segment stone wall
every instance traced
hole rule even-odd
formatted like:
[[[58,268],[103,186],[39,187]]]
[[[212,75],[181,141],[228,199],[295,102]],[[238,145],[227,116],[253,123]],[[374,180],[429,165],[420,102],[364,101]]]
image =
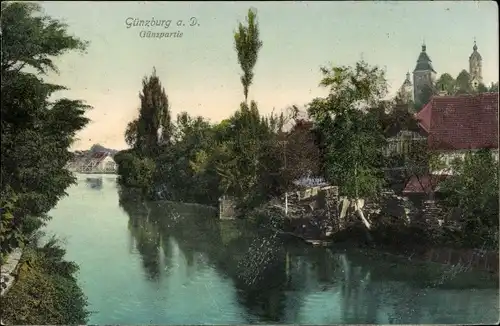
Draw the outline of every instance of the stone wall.
[[[222,220],[228,220],[233,219],[237,216],[236,204],[235,200],[231,197],[227,196],[224,196],[219,199],[219,218]]]
[[[5,264],[2,265],[0,269],[0,284],[1,290],[0,297],[7,293],[14,283],[16,278],[16,273],[19,266],[20,259],[22,254],[22,249],[16,247],[9,255]]]
[[[344,226],[338,221],[339,213],[339,204],[338,187],[334,186],[327,187],[323,187],[318,194],[317,202],[319,209],[324,209],[327,219],[335,221],[335,225],[340,228]]]

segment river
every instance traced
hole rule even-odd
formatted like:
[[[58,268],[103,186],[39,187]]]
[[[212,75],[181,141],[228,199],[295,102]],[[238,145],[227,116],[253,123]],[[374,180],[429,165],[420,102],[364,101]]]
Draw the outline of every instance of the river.
[[[57,235],[63,240],[67,249],[67,258],[81,265],[78,280],[89,300],[92,313],[88,324],[224,324],[257,323],[348,324],[372,323],[376,324],[491,323],[498,321],[499,311],[498,283],[492,282],[482,273],[462,272],[455,275],[448,267],[432,264],[420,264],[402,259],[390,258],[377,252],[312,248],[298,241],[284,240],[269,232],[259,231],[242,222],[218,222],[215,211],[201,206],[165,202],[145,204],[129,202],[119,206],[119,197],[115,176],[102,175],[102,183],[91,183],[85,179],[89,176],[78,175],[78,184],[68,189],[68,196],[62,199],[50,214],[53,218],[46,227],[46,231]]]

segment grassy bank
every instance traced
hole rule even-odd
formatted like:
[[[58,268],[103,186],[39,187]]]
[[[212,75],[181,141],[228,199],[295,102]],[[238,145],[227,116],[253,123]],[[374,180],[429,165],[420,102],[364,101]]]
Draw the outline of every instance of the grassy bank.
[[[75,275],[79,269],[75,263],[64,260],[65,250],[53,238],[43,246],[30,245],[25,247],[20,263],[17,281],[10,290],[2,299],[2,319],[5,324],[85,324],[90,313],[87,309],[87,299],[77,283]]]

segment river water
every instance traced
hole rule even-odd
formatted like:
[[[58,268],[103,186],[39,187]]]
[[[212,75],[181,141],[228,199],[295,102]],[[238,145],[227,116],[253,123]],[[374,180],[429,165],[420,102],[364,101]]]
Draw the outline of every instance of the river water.
[[[201,206],[172,203],[120,203],[114,175],[103,175],[101,183],[87,181],[88,176],[78,175],[78,184],[68,189],[69,196],[61,200],[51,213],[53,218],[47,226],[48,233],[57,234],[64,242],[67,249],[67,258],[80,264],[79,282],[88,298],[92,313],[89,324],[219,324],[262,323],[341,324],[372,323],[376,324],[491,323],[498,321],[499,311],[498,282],[491,282],[485,274],[474,272],[455,272],[448,267],[432,264],[419,264],[403,259],[390,258],[380,253],[310,247],[297,241],[284,240],[269,232],[259,231],[242,222],[218,222],[215,211]]]

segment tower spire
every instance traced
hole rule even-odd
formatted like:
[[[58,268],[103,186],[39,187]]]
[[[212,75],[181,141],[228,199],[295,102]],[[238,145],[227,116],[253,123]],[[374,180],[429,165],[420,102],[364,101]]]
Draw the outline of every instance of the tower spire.
[[[474,41],[473,50],[476,51],[477,51],[478,48],[476,42],[476,37],[474,37]]]

